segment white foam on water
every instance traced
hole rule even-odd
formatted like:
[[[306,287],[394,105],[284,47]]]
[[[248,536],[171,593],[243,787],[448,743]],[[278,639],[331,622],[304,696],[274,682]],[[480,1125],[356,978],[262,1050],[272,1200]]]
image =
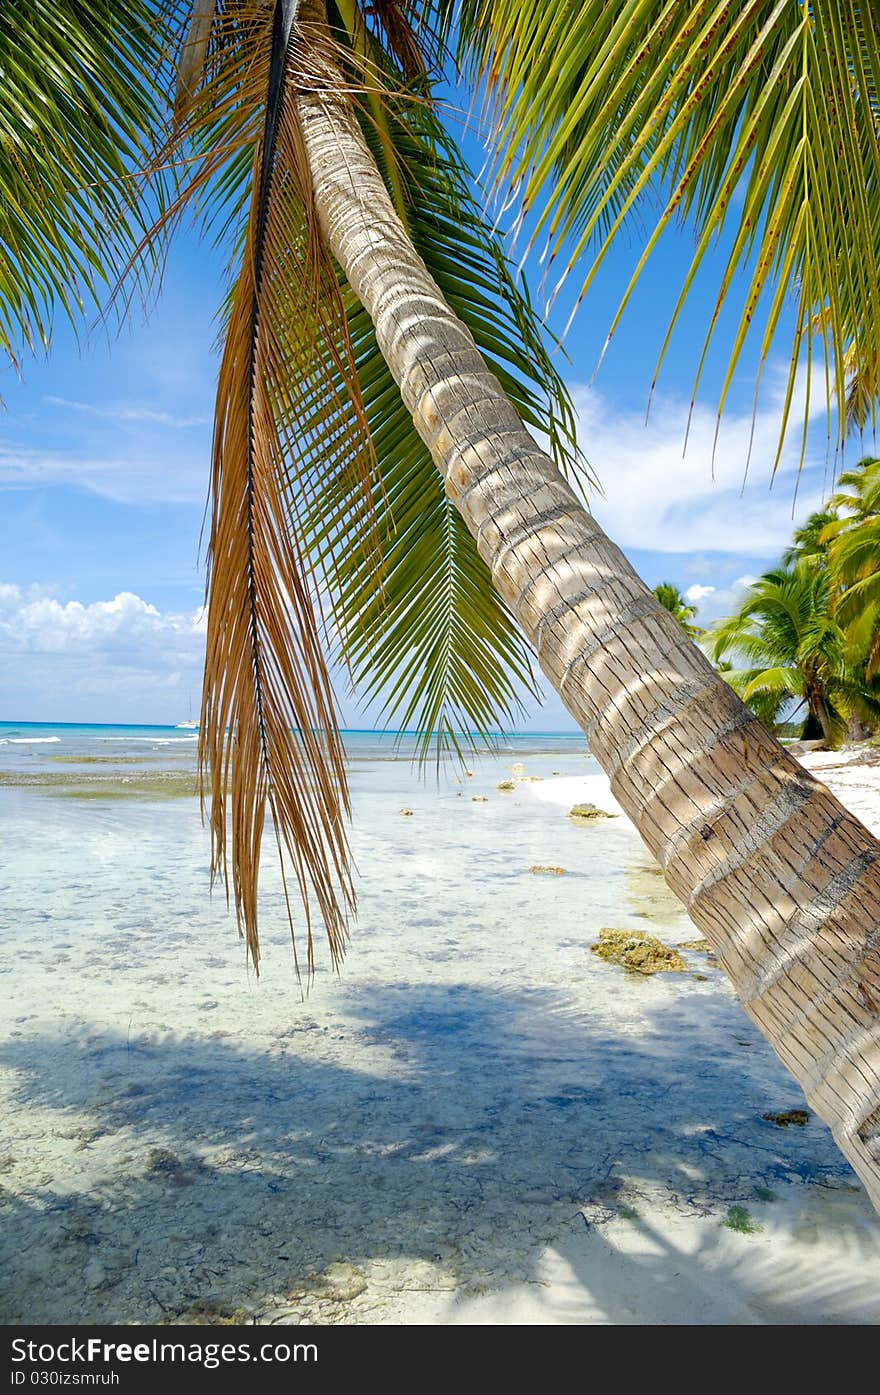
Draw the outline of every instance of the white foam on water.
[[[123,742],[129,744],[140,744],[161,745],[182,743],[190,743],[198,741],[198,734],[193,736],[160,738],[154,737],[101,737],[97,739],[103,742]]]
[[[56,736],[41,738],[8,738],[0,739],[0,745],[11,744],[54,744],[60,742],[60,738]]]

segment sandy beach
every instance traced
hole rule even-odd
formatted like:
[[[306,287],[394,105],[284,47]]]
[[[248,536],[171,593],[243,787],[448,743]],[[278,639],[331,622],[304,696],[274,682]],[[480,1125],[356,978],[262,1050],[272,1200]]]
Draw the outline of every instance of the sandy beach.
[[[366,763],[354,771],[355,839],[361,879],[360,915],[341,976],[323,966],[305,999],[296,985],[274,869],[267,867],[264,977],[255,981],[222,901],[207,899],[207,845],[191,798],[81,801],[75,822],[58,791],[0,790],[9,855],[0,892],[12,936],[3,971],[2,1311],[5,1322],[512,1323],[874,1323],[880,1321],[880,1220],[817,1118],[779,1123],[805,1103],[705,951],[683,947],[684,971],[639,977],[590,953],[603,927],[648,931],[671,947],[697,937],[588,757],[537,752],[475,760],[471,775],[420,782],[406,762]],[[880,767],[841,753],[804,759],[875,831],[880,831]],[[576,822],[568,809],[586,801],[617,817]]]

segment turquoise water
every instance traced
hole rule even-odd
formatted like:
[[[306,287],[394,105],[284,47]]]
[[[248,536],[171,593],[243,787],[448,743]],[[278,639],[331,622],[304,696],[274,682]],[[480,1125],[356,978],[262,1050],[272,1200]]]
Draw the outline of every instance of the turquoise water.
[[[197,732],[189,723],[172,726],[161,725],[0,722],[0,768],[15,769],[16,762],[45,763],[58,756],[144,755],[149,752],[162,753],[171,762],[178,754],[183,757],[197,745]],[[485,755],[521,755],[586,752],[584,738],[578,733],[527,733],[462,739],[463,750],[473,749]],[[350,730],[343,733],[346,748],[351,760],[398,759],[411,762],[415,753],[418,733]]]

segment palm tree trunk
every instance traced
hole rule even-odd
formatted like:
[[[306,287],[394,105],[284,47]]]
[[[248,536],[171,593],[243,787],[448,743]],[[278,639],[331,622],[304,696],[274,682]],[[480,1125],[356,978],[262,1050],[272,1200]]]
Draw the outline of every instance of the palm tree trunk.
[[[344,94],[302,92],[299,105],[321,224],[334,254],[374,322],[379,344],[417,426],[501,593],[534,646],[541,667],[581,726],[619,801],[730,977],[745,1008],[799,1082],[880,1209],[880,845],[825,787],[801,768],[739,701],[610,541],[527,431],[406,236]]]
[[[808,702],[810,715],[818,726],[825,745],[830,749],[832,745],[832,731],[825,699],[821,686],[815,679],[808,687]]]

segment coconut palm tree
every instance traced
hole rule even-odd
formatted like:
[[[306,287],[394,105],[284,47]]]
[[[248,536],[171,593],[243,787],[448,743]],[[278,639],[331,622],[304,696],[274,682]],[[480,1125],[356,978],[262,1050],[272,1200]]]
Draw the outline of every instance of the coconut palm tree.
[[[688,602],[678,587],[669,582],[663,582],[654,588],[654,594],[662,605],[679,623],[691,639],[696,639],[701,633],[701,627],[692,623],[697,612],[696,607]]]
[[[708,634],[710,654],[717,663],[731,654],[746,666],[727,671],[725,678],[766,723],[773,724],[795,702],[806,712],[802,737],[819,737],[832,749],[844,739],[853,718],[870,725],[880,719],[880,688],[865,677],[865,657],[836,619],[836,588],[826,572],[812,565],[812,556],[765,574],[752,585],[737,612],[714,625]]]
[[[827,567],[828,542],[825,534],[827,529],[838,520],[835,508],[830,507],[814,512],[794,532],[791,544],[783,551],[782,562],[785,567],[789,567],[801,561],[806,561],[812,566],[819,568]]]
[[[841,475],[837,492],[830,503],[835,515],[822,530],[821,539],[827,551],[828,566],[840,592],[836,610],[840,622],[862,634],[868,650],[867,672],[871,678],[880,670],[880,459],[865,457],[851,470]]]
[[[669,223],[685,215],[695,229],[695,258],[672,322],[720,229],[729,248],[706,344],[724,319],[719,310],[745,284],[721,394],[722,407],[759,301],[767,305],[763,355],[793,294],[795,331],[784,417],[790,416],[799,363],[826,352],[830,384],[843,401],[848,357],[877,341],[880,45],[872,6],[763,0],[570,0],[548,7],[521,0],[225,0],[196,3],[181,36],[176,121],[157,137],[151,193],[166,231],[186,206],[238,238],[241,268],[228,309],[214,448],[208,647],[201,731],[203,765],[211,776],[214,867],[225,869],[229,802],[234,899],[254,957],[257,953],[257,877],[265,811],[305,893],[311,884],[335,951],[340,952],[352,893],[346,853],[344,766],[313,593],[320,577],[342,652],[361,675],[375,650],[398,711],[418,692],[417,710],[448,712],[450,684],[464,710],[496,710],[501,676],[523,660],[517,628],[585,733],[618,798],[735,984],[738,994],[880,1204],[880,855],[877,840],[783,750],[723,681],[599,527],[564,474],[566,404],[550,374],[550,452],[532,436],[540,355],[523,293],[509,294],[486,226],[469,205],[459,157],[441,122],[430,79],[447,54],[485,81],[495,112],[499,172],[547,244],[548,264],[573,267],[590,253],[580,299],[629,216],[661,207],[632,284]],[[124,55],[95,72],[138,87],[136,99],[117,92],[100,113],[127,132],[165,65],[132,61],[122,5],[108,21]],[[12,319],[40,300],[41,254],[60,259],[49,283],[68,286],[63,237],[44,208],[35,256],[22,255],[6,293]],[[32,129],[46,128],[37,90],[57,80],[32,60],[16,90]],[[442,586],[463,596],[457,629],[432,588],[431,561],[453,557]],[[479,613],[487,575],[501,600],[487,630]],[[62,168],[88,174],[92,158],[73,139]],[[432,459],[444,491],[431,494],[416,462]],[[418,547],[420,517],[437,521],[427,552]],[[98,235],[86,232],[81,260],[102,252]],[[64,180],[58,216],[77,213]],[[23,26],[29,5],[3,12]],[[60,7],[36,4],[44,26]],[[73,27],[82,6],[59,5]],[[32,179],[22,197],[41,201]]]

